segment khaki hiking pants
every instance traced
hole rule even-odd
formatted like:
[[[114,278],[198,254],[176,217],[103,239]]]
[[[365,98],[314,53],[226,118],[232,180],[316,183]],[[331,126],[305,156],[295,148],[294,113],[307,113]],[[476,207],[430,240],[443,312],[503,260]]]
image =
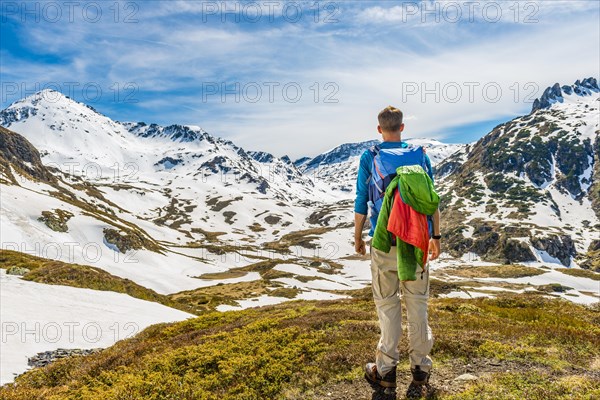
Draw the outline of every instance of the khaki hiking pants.
[[[397,270],[396,247],[392,246],[390,253],[385,253],[370,246],[371,257],[372,289],[380,325],[381,335],[377,348],[376,357],[377,372],[383,376],[399,363],[398,345],[402,336],[402,319],[400,295],[404,301],[407,312],[407,325],[409,346],[408,351],[411,368],[419,365],[423,371],[430,372],[432,361],[429,354],[433,344],[433,336],[428,321],[429,273],[428,267],[421,276],[421,268],[417,266],[417,281],[399,281]]]

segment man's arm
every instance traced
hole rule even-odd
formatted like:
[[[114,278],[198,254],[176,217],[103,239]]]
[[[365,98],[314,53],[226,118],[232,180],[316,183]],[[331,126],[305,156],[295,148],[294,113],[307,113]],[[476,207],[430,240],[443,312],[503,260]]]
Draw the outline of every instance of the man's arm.
[[[437,236],[438,235],[440,235],[440,215],[439,208],[438,208],[433,215],[433,234]]]
[[[366,247],[365,242],[362,237],[362,233],[366,219],[366,215],[355,212],[355,227],[354,238],[355,250],[358,254],[365,255],[366,253]]]
[[[362,237],[362,233],[365,223],[368,211],[368,182],[370,175],[370,167],[371,159],[370,154],[367,150],[361,157],[357,176],[356,187],[356,195],[354,211],[355,211],[355,230],[354,235],[355,249],[358,254],[365,255],[366,251],[365,243]]]
[[[439,239],[430,239],[429,247],[429,251],[431,254],[430,260],[436,260],[439,256],[441,247]],[[433,236],[440,236],[440,213],[438,208],[435,212],[432,217],[433,227]],[[424,157],[426,166],[426,171],[433,183],[434,179],[433,170],[429,156],[425,153]]]
[[[440,254],[441,248],[440,239],[430,239],[429,248],[431,255],[429,260],[434,260],[438,258]],[[440,235],[440,213],[438,208],[433,215],[433,235],[436,236]]]

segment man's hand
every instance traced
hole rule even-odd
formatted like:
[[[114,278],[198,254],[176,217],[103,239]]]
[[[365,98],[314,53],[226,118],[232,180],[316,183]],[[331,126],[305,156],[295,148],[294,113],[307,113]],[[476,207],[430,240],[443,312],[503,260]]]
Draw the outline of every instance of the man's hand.
[[[438,258],[440,254],[440,248],[441,248],[439,239],[430,239],[429,244],[429,248],[430,260],[434,260]]]
[[[366,256],[366,246],[365,241],[361,238],[355,238],[355,249],[356,253],[357,253],[364,256],[365,254]]]
[[[355,229],[354,233],[355,241],[354,240],[356,254],[357,253],[364,256],[366,253],[366,246],[364,241],[362,238],[362,233],[366,219],[367,215],[356,213],[355,211]]]

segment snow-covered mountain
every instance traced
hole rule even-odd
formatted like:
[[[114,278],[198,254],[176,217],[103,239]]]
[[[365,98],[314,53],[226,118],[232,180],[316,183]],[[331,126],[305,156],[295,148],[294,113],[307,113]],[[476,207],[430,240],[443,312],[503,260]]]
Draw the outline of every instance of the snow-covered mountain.
[[[261,151],[247,151],[196,126],[117,122],[57,92],[43,91],[12,104],[0,113],[0,248],[100,268],[117,280],[125,279],[194,313],[250,307],[297,299],[333,299],[347,296],[347,292],[370,283],[368,260],[354,255],[352,232],[352,197],[360,154],[377,141],[344,144],[320,155],[293,161]],[[599,92],[596,80],[587,79],[570,86],[554,86],[546,91],[531,113],[498,126],[476,143],[456,145],[425,139],[408,139],[411,143],[425,146],[437,172],[436,183],[442,196],[443,256],[431,265],[433,276],[457,284],[466,280],[453,272],[456,266],[514,262],[553,269],[511,281],[519,291],[540,290],[547,295],[547,287],[559,282],[568,285],[552,295],[583,303],[599,301],[597,280],[565,274],[558,267],[568,265],[600,270],[600,231]],[[124,295],[109,300],[98,318],[102,326],[111,318],[121,323],[130,306],[146,310],[135,322],[142,326],[163,320],[185,318],[187,314],[169,313],[159,307],[129,300]],[[2,360],[2,383],[26,368],[24,360],[35,352],[56,349],[56,343],[47,342],[31,347],[28,342],[15,341],[9,361]],[[69,306],[77,308],[76,318],[95,313],[105,296],[97,290],[69,291]],[[4,295],[36,291],[47,296],[66,296],[67,290],[24,284],[22,279],[1,275]],[[39,317],[40,301],[34,302],[24,295],[1,304],[34,306],[9,314],[20,324]],[[447,295],[494,295],[471,286]],[[493,287],[491,279],[479,284]],[[56,322],[69,316],[56,314]]]
[[[346,192],[352,192],[354,189],[356,176],[355,172],[358,168],[360,157],[364,151],[381,142],[378,140],[372,140],[363,142],[343,144],[332,149],[313,158],[304,157],[293,162],[303,173],[314,177],[318,180],[323,180],[331,183],[333,187]],[[424,147],[434,167],[443,160],[465,146],[464,144],[446,144],[434,139],[416,138],[409,138],[404,140],[410,144]]]
[[[569,86],[555,85],[545,90],[542,97],[535,102],[531,113],[498,126],[476,143],[465,147],[438,165],[438,176],[443,184],[443,229],[448,235],[448,248],[456,257],[471,251],[489,261],[508,262],[542,261],[560,263],[569,266],[575,263],[590,267],[600,267],[597,251],[600,246],[600,92],[596,79],[588,78]]]
[[[0,125],[22,134],[41,152],[45,163],[75,175],[85,175],[86,180],[101,182],[117,179],[144,180],[151,183],[163,185],[184,176],[204,180],[208,177],[217,175],[220,180],[233,180],[237,183],[249,184],[244,188],[283,199],[294,199],[303,192],[314,191],[313,184],[291,165],[276,158],[271,159],[267,166],[257,162],[243,150],[230,141],[210,135],[198,126],[173,125],[165,127],[141,122],[135,123],[120,123],[100,114],[90,107],[72,100],[58,92],[51,90],[45,90],[14,103],[0,113]]]
[[[1,124],[24,137],[6,132],[6,158],[11,161],[2,178],[2,241],[29,248],[59,243],[64,261],[86,263],[85,255],[80,252],[69,258],[68,243],[93,244],[104,250],[95,264],[118,276],[126,277],[164,294],[208,284],[193,277],[250,263],[253,259],[242,261],[237,252],[220,250],[220,245],[239,251],[253,245],[251,250],[259,254],[262,244],[280,240],[285,233],[311,228],[309,218],[318,206],[340,198],[325,186],[304,175],[289,161],[274,157],[259,161],[231,142],[211,135],[197,127],[175,125],[164,127],[139,123],[119,123],[57,92],[43,91],[14,103],[0,113]],[[125,254],[131,250],[146,264],[144,272],[114,261],[113,251]],[[59,219],[69,214],[66,232],[57,232],[38,219]],[[191,246],[195,249],[185,251],[171,246]],[[29,154],[38,151],[41,157],[41,163]],[[330,223],[339,223],[342,217],[336,216]]]
[[[315,157],[305,157],[293,162],[286,156],[279,158],[263,151],[247,151],[196,126],[173,125],[164,127],[155,124],[117,122],[55,91],[46,90],[16,102],[0,113],[0,124],[24,136],[40,153],[43,164],[61,173],[53,173],[71,192],[79,190],[90,204],[120,215],[123,220],[148,231],[147,238],[182,245],[207,238],[211,232],[219,232],[221,240],[260,244],[281,240],[286,233],[322,226],[333,228],[348,226],[356,172],[360,155],[378,140],[343,144]],[[532,113],[499,126],[474,144],[447,144],[431,139],[407,139],[409,143],[424,146],[435,167],[446,210],[445,226],[449,236],[448,248],[454,256],[470,253],[503,261],[552,260],[568,264],[594,246],[597,234],[599,196],[594,193],[598,133],[597,110],[598,87],[595,79],[589,78],[569,86],[553,85],[534,104]],[[479,229],[490,230],[489,219],[494,219],[494,228],[519,225],[523,244],[538,228],[561,236],[533,247],[502,255],[510,246],[497,242],[510,239],[494,231],[483,247],[478,238],[470,237]],[[573,206],[583,211],[566,218]],[[546,258],[540,250],[554,256]]]

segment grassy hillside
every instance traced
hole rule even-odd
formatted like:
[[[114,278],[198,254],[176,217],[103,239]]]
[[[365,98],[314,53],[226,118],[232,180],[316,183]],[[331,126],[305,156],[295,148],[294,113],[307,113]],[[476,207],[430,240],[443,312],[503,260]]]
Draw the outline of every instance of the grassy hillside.
[[[74,264],[33,256],[28,254],[9,250],[0,250],[0,268],[8,270],[13,267],[27,268],[31,270],[24,275],[23,279],[40,283],[61,285],[122,293],[144,300],[157,302],[171,307],[182,308],[182,306],[163,295],[137,284],[131,280],[115,276],[99,268],[84,265]]]
[[[337,399],[369,399],[370,391],[362,379],[362,365],[372,358],[379,331],[369,288],[355,293],[355,298],[329,302],[310,302],[296,301],[274,306],[226,313],[210,312],[191,320],[176,323],[153,325],[134,337],[93,355],[62,360],[43,368],[30,371],[17,379],[16,384],[0,388],[0,398],[9,399]],[[515,296],[507,294],[493,299],[432,299],[430,308],[432,328],[436,339],[432,354],[436,363],[432,383],[439,388],[437,399],[590,399],[600,397],[600,309],[580,306],[561,299],[547,299],[537,294]],[[408,383],[406,342],[403,338],[399,385],[402,392]],[[479,379],[473,382],[455,381],[456,377],[466,372],[477,375]]]

